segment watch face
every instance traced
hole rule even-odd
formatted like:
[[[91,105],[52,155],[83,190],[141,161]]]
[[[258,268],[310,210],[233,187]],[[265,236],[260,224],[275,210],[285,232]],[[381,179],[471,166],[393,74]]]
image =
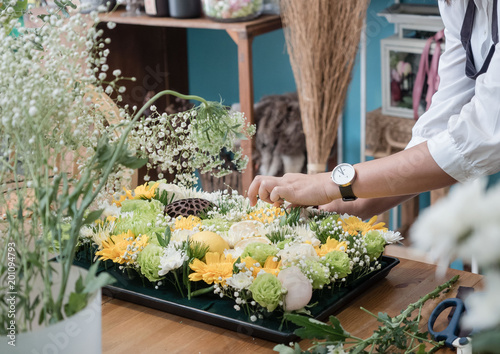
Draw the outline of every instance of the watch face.
[[[355,170],[353,166],[349,164],[345,163],[343,163],[335,167],[332,173],[332,179],[334,183],[341,186],[350,184],[353,180],[355,175]]]

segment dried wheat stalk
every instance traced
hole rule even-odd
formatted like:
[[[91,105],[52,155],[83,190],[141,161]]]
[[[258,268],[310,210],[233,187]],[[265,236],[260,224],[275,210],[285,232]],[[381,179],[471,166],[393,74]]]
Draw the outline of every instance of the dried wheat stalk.
[[[285,37],[298,92],[302,121],[305,135],[308,158],[308,173],[324,172],[331,149],[335,141],[339,122],[338,118],[343,107],[354,64],[364,20],[369,0],[281,0],[281,13],[285,28]]]

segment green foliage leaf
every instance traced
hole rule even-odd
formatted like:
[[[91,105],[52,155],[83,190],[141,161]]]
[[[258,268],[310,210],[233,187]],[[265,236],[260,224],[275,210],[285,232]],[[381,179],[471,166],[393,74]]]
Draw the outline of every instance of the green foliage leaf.
[[[165,247],[167,247],[170,242],[171,236],[171,232],[170,227],[166,227],[164,236],[162,237],[160,233],[156,233],[156,236],[160,246]]]
[[[105,209],[98,209],[100,210],[96,210],[89,213],[83,222],[83,225],[86,225],[91,224],[99,218],[104,210]]]
[[[85,308],[87,305],[89,294],[85,293],[80,293],[72,292],[69,297],[69,301],[64,306],[64,310],[67,317],[71,316]]]
[[[84,293],[88,293],[90,294],[96,291],[105,286],[112,284],[116,281],[114,277],[107,273],[103,272],[96,276],[97,270],[99,266],[100,262],[99,261],[92,264],[88,271],[87,275],[84,282],[85,287],[83,291]]]
[[[342,342],[351,335],[342,328],[339,320],[335,316],[330,316],[329,319],[331,325],[321,322],[317,320],[300,315],[289,314],[285,314],[285,319],[289,320],[298,325],[303,327],[296,330],[294,333],[304,339],[325,339],[334,342]]]

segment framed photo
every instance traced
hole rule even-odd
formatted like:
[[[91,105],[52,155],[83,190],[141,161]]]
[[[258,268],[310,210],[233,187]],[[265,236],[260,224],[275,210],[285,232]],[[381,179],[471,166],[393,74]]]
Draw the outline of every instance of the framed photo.
[[[408,118],[413,118],[413,88],[418,71],[421,57],[426,41],[425,39],[400,38],[398,35],[381,40],[382,108],[382,114]],[[425,111],[426,105],[425,97],[427,90],[427,86],[425,83],[419,105],[419,115]],[[430,62],[435,46],[433,43],[429,55],[429,62]]]

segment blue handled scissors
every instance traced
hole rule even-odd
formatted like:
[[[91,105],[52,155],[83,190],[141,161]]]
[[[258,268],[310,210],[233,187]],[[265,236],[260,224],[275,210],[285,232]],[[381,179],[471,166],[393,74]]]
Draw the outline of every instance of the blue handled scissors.
[[[451,298],[441,301],[431,314],[428,323],[428,329],[429,331],[436,341],[445,341],[445,345],[450,348],[457,350],[457,353],[470,354],[472,353],[472,347],[469,337],[461,337],[458,335],[460,330],[460,320],[465,310],[465,306],[462,300],[455,298]],[[444,330],[437,332],[433,328],[436,320],[443,311],[450,307],[454,307],[455,310],[448,325]]]

